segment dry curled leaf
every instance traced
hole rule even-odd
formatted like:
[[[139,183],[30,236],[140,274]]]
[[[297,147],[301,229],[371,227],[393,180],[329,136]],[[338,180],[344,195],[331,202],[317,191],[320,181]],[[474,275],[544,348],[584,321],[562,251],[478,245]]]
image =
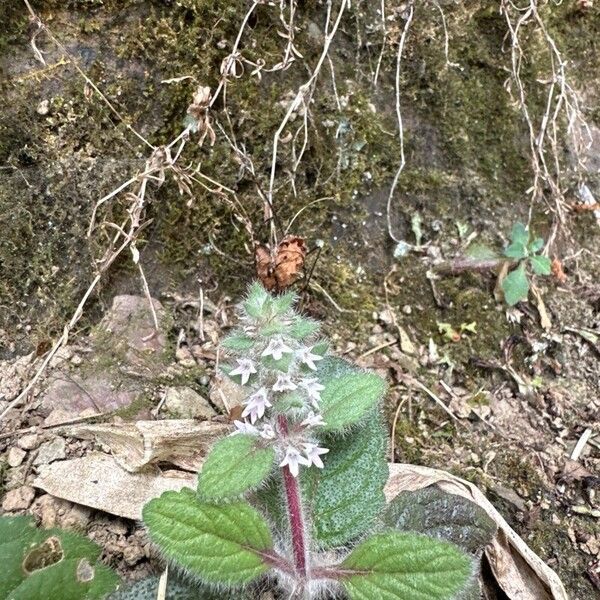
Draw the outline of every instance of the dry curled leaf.
[[[189,420],[138,421],[133,423],[84,424],[72,426],[65,429],[65,434],[82,439],[91,439],[109,448],[116,462],[127,471],[136,472],[153,463],[168,462],[181,468],[193,471],[197,470],[215,440],[228,432],[229,427],[225,424],[206,421],[198,422]]]
[[[562,263],[559,259],[555,257],[552,261],[551,266],[551,270],[552,274],[556,280],[560,283],[564,283],[566,281],[567,277],[563,269]]]
[[[304,239],[298,236],[285,236],[275,248],[262,244],[257,245],[255,249],[255,261],[257,276],[266,288],[270,291],[281,291],[289,287],[301,277],[307,250]]]

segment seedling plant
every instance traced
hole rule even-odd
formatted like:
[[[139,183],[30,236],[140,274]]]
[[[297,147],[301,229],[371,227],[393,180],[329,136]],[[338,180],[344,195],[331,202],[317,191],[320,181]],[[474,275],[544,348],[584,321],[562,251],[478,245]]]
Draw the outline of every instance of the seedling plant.
[[[544,245],[544,240],[538,237],[531,240],[530,231],[521,223],[516,223],[512,229],[510,243],[504,251],[506,257],[518,261],[517,266],[502,280],[502,287],[506,301],[511,307],[521,301],[527,300],[530,288],[529,277],[529,268],[537,275],[549,275],[551,271],[551,262],[548,257],[539,254]]]
[[[240,309],[239,328],[221,343],[228,358],[222,372],[244,388],[243,410],[232,434],[216,443],[200,471],[197,490],[169,491],[145,505],[143,515],[150,537],[166,557],[186,575],[225,593],[236,590],[239,598],[266,584],[282,589],[285,598],[304,600],[320,597],[362,600],[438,600],[456,598],[478,598],[477,557],[495,529],[487,514],[470,502],[432,487],[417,493],[402,493],[386,505],[383,487],[387,480],[386,435],[378,407],[387,389],[384,380],[328,353],[328,343],[319,337],[319,324],[294,311],[294,294],[271,296],[263,287],[254,283]]]

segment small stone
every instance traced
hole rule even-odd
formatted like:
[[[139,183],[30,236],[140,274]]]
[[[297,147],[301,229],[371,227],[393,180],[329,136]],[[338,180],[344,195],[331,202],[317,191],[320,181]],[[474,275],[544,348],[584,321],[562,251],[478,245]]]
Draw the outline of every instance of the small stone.
[[[50,105],[49,100],[42,100],[38,105],[36,109],[36,111],[39,115],[43,116],[47,115],[50,111]]]
[[[18,439],[17,444],[21,449],[26,450],[31,450],[36,449],[39,445],[39,435],[35,433],[30,433],[32,434],[27,434],[22,436]]]
[[[176,350],[176,359],[182,366],[187,368],[191,368],[195,367],[197,363],[188,347],[186,346],[182,346]]]
[[[164,406],[166,410],[181,418],[188,419],[194,418],[208,420],[217,414],[208,401],[202,396],[189,387],[171,387],[166,389],[166,396]]]
[[[54,438],[54,439],[44,443],[39,448],[38,453],[33,463],[35,466],[39,465],[48,464],[57,460],[61,460],[66,458],[66,448],[65,439],[58,437]]]
[[[74,354],[71,358],[70,361],[73,365],[78,366],[80,366],[83,362],[82,356],[78,354]]]
[[[9,491],[6,495],[2,503],[2,509],[7,512],[27,509],[31,504],[35,496],[35,491],[33,487],[29,486],[22,486],[22,487]]]
[[[123,558],[125,562],[129,567],[134,565],[145,557],[145,553],[143,547],[139,545],[135,544],[128,544],[123,550]]]
[[[18,467],[23,461],[26,455],[25,451],[15,446],[16,447],[11,447],[8,453],[7,462],[10,467]]]

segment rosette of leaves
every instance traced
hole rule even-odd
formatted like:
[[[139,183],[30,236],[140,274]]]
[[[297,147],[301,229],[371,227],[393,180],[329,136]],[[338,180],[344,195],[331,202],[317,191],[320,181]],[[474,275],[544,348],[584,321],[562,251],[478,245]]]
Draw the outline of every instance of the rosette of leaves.
[[[92,600],[105,598],[117,585],[119,578],[113,571],[98,561],[101,552],[101,548],[83,536],[59,529],[37,529],[31,517],[19,516],[15,517],[0,517],[0,600],[45,600],[49,599],[74,600]]]
[[[250,586],[264,580],[283,588],[287,598],[304,599],[318,598],[326,590],[330,595],[358,600],[443,600],[462,597],[472,587],[477,559],[461,538],[440,534],[419,517],[402,517],[398,500],[387,509],[383,490],[387,479],[386,434],[378,409],[387,387],[380,377],[327,354],[327,343],[319,337],[319,325],[294,311],[294,295],[272,296],[258,284],[254,284],[240,309],[239,328],[222,343],[226,356],[225,373],[248,390],[244,409],[245,421],[236,421],[236,432],[215,444],[199,475],[198,488],[166,493],[145,505],[143,515],[150,537],[166,557],[189,577],[220,590],[236,590],[240,597]]]
[[[503,252],[506,257],[518,261],[517,266],[502,280],[502,287],[507,304],[512,306],[521,301],[527,300],[530,287],[529,279],[531,270],[535,275],[549,275],[551,271],[551,262],[549,258],[539,254],[544,245],[544,241],[541,237],[531,239],[530,231],[521,223],[517,223],[512,227],[510,243]]]

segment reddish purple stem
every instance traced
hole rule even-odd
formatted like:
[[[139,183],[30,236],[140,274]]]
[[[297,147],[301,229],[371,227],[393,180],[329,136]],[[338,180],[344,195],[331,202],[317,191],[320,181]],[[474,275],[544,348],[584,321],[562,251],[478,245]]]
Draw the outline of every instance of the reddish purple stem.
[[[292,546],[296,571],[303,580],[306,575],[306,550],[304,534],[304,526],[298,480],[292,474],[288,466],[283,466],[282,471],[287,503],[287,509],[289,518],[292,541]],[[288,424],[285,416],[280,415],[278,419],[279,428],[282,434],[287,436],[288,432]]]

